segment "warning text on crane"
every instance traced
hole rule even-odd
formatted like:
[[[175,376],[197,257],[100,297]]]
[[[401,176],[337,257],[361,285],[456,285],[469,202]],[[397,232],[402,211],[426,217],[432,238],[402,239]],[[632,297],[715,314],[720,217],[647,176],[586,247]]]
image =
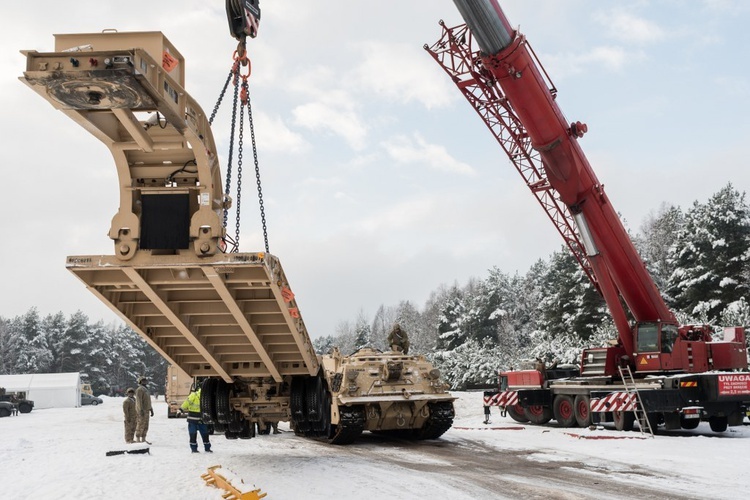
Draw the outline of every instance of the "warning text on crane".
[[[718,375],[719,391],[719,395],[741,395],[750,394],[750,374],[727,374],[727,375]]]

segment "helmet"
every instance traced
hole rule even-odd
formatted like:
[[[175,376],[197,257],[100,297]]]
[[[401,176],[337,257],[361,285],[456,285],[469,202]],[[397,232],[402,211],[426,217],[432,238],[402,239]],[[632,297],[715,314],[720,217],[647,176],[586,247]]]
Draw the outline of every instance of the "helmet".
[[[142,384],[148,381],[147,377],[143,376],[139,376],[141,377],[138,377],[137,382],[138,384]]]
[[[127,395],[128,394],[135,393],[135,389],[134,389],[131,387],[126,390]]]

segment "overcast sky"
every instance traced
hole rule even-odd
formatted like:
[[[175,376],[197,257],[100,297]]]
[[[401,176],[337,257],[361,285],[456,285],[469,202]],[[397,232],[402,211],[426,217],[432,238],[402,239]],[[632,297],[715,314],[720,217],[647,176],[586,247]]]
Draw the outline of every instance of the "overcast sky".
[[[562,246],[559,236],[479,117],[422,46],[440,38],[439,19],[452,26],[462,22],[452,0],[319,1],[261,0],[262,18],[259,37],[251,42],[252,75],[250,80],[271,252],[280,258],[312,337],[333,333],[340,322],[354,319],[361,310],[371,318],[379,306],[410,300],[420,309],[435,288],[484,276],[491,267],[524,274],[534,261],[545,258]],[[750,137],[750,4],[742,0],[669,1],[539,0],[500,0],[512,25],[521,27],[559,90],[558,100],[569,121],[581,120],[590,127],[581,144],[613,203],[633,232],[663,201],[688,208],[696,199],[702,202],[729,182],[742,192],[750,190],[747,150]],[[0,257],[2,288],[1,317],[13,317],[36,305],[41,314],[85,312],[93,320],[118,320],[64,266],[66,255],[113,254],[112,244],[106,234],[119,205],[114,161],[105,146],[17,80],[26,66],[19,49],[52,50],[54,33],[161,30],[186,58],[186,89],[210,114],[226,77],[236,43],[229,34],[222,0],[131,0],[127,2],[40,0],[32,8],[21,2],[2,2],[0,9],[0,87],[3,187]],[[255,187],[250,179],[243,193],[241,252],[264,250]],[[214,133],[225,158],[228,145],[229,115],[223,112],[214,123]]]

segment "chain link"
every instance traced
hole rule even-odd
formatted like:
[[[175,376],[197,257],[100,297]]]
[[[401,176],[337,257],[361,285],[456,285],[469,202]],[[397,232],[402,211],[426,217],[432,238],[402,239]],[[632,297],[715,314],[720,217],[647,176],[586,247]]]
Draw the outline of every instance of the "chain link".
[[[236,125],[237,112],[239,89],[239,70],[234,75],[234,83],[235,87],[234,91],[231,124],[229,148],[225,188],[224,192],[226,197],[230,193],[234,144],[234,140]],[[223,227],[226,228],[228,219],[228,208],[225,203],[223,214]]]
[[[251,104],[249,96],[247,79],[249,75],[241,75],[240,65],[242,60],[247,61],[241,64],[250,65],[245,55],[244,46],[240,44],[232,67],[221,91],[209,120],[211,126],[224,98],[230,82],[234,84],[231,125],[226,176],[224,193],[223,226],[226,230],[228,222],[228,207],[226,201],[231,189],[232,165],[234,149],[235,132],[237,128],[237,112],[239,107],[240,112],[237,151],[237,187],[235,233],[234,239],[229,235],[225,235],[225,242],[231,245],[229,252],[237,252],[239,248],[241,213],[241,191],[244,142],[244,109],[246,104],[251,137],[252,148],[264,240],[265,250],[269,254],[268,235],[262,191],[260,173]]]
[[[245,104],[244,98],[240,106],[240,118],[238,140],[237,182],[236,210],[235,231],[235,243],[239,248],[240,234],[241,193],[242,169],[244,134],[244,112]],[[242,86],[242,93],[244,94],[247,90],[247,81],[243,79]]]
[[[232,77],[235,73],[235,69],[233,64],[233,67],[229,73],[215,105],[211,115],[209,119],[209,125],[212,125],[214,119],[224,98],[227,89]]]
[[[257,151],[254,129],[254,125],[252,113],[252,107],[251,102],[248,98],[248,115],[253,155],[258,193],[259,205],[266,253],[270,253],[269,248],[267,228],[261,182],[259,165]]]

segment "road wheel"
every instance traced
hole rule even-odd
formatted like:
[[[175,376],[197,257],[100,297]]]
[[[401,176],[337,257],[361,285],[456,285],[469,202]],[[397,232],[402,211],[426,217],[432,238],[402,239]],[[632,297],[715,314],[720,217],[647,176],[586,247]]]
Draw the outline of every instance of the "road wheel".
[[[7,417],[11,415],[11,411],[9,409],[5,408],[0,408],[0,418],[5,417]]]
[[[32,410],[32,406],[26,403],[21,403],[18,408],[20,413],[30,413]],[[95,400],[92,404],[96,404]]]
[[[615,427],[618,431],[632,431],[634,425],[635,419],[635,415],[633,412],[625,411],[613,411],[613,419]]]
[[[722,417],[717,416],[713,416],[709,418],[709,424],[712,431],[717,432],[723,432],[727,430],[728,424],[728,420],[726,416]]]
[[[586,395],[576,395],[574,402],[576,421],[580,427],[589,427],[592,423],[592,418],[590,408],[590,398]]]
[[[528,423],[529,419],[525,416],[524,412],[524,408],[519,405],[521,404],[516,404],[511,406],[507,406],[506,409],[507,414],[515,421],[521,423]]]
[[[686,429],[691,430],[697,428],[700,422],[700,418],[692,418],[688,419],[683,416],[680,416],[680,424],[683,429]]]
[[[530,423],[537,425],[542,425],[548,423],[552,418],[552,412],[550,408],[545,406],[537,405],[533,405],[535,406],[530,406],[524,409],[524,416],[528,419]]]
[[[97,406],[98,404],[99,403],[95,400],[94,399],[91,403],[92,406]],[[19,410],[20,412],[20,407]]]
[[[562,395],[556,395],[553,402],[553,413],[555,419],[561,427],[573,427],[577,425],[577,422],[575,417],[574,402],[572,396]]]

